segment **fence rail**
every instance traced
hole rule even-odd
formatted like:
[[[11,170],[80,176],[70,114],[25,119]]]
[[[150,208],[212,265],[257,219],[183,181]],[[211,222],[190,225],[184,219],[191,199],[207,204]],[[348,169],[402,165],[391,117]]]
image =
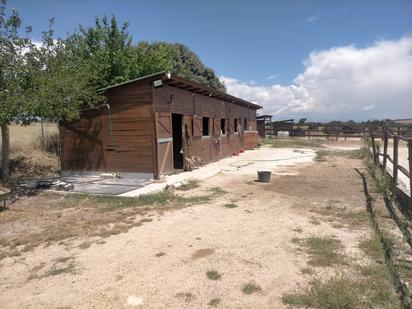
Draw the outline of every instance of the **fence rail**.
[[[305,124],[298,124],[291,122],[265,122],[264,131],[264,136],[276,137],[280,131],[285,131],[289,132],[289,136],[306,138],[310,139],[323,138],[338,140],[340,138],[348,139],[353,138],[360,138],[365,140],[369,137],[371,140],[373,157],[375,164],[380,165],[386,173],[388,161],[392,164],[392,171],[390,175],[395,188],[398,188],[399,172],[405,175],[409,180],[409,187],[410,193],[408,197],[405,191],[402,191],[406,198],[409,207],[412,213],[412,180],[411,176],[412,170],[412,129],[411,125],[399,124],[388,125],[366,124],[315,124],[311,123]],[[408,149],[407,156],[408,168],[399,164],[399,142],[407,144]],[[389,154],[388,149],[389,141],[393,141],[393,153]],[[383,143],[383,152],[380,151],[380,146],[375,139],[381,139]],[[382,157],[382,165],[381,163],[380,157]]]
[[[376,141],[376,134],[372,131],[369,132],[371,140],[372,151],[375,164],[381,166],[384,171],[387,172],[387,161],[391,162],[392,166],[392,172],[390,175],[393,183],[396,187],[398,183],[399,177],[399,171],[407,177],[409,181],[409,189],[410,193],[408,199],[409,197],[409,206],[412,211],[412,179],[411,175],[412,171],[412,138],[401,135],[399,129],[396,133],[392,131],[388,130],[384,130],[382,138],[383,144],[383,152],[380,151],[380,147]],[[407,157],[408,165],[409,170],[406,167],[399,164],[399,142],[401,141],[407,144],[408,152],[407,151],[408,159]],[[391,139],[393,140],[393,149],[392,158],[388,152],[388,146]],[[382,165],[380,162],[380,157],[382,157]]]
[[[397,125],[387,126],[383,125],[345,124],[309,124],[281,123],[273,122],[271,123],[266,123],[264,128],[262,128],[264,134],[260,134],[265,137],[276,137],[280,131],[285,131],[289,132],[289,136],[299,137],[316,138],[338,139],[341,138],[345,139],[358,138],[366,139],[372,130],[376,136],[383,139],[385,131],[386,132],[400,136],[407,134],[412,135],[412,128],[407,125]]]

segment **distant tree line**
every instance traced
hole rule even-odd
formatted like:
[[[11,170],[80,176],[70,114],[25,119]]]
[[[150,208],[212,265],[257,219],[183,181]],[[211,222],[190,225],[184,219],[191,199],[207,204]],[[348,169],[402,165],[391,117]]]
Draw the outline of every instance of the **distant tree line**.
[[[7,182],[9,175],[9,126],[14,122],[26,125],[41,118],[56,122],[63,119],[73,120],[79,117],[79,108],[86,106],[91,106],[105,101],[104,97],[100,95],[98,90],[111,85],[161,71],[168,71],[224,92],[225,88],[216,76],[213,70],[204,65],[197,55],[183,44],[160,42],[147,42],[143,41],[133,44],[132,37],[128,32],[128,22],[119,26],[115,17],[95,18],[94,26],[86,27],[81,26],[72,33],[63,38],[55,38],[53,27],[54,20],[50,18],[48,30],[42,32],[41,46],[36,45],[31,38],[32,27],[25,27],[17,9],[7,10],[6,0],[0,0],[0,125],[2,137],[2,180]]]

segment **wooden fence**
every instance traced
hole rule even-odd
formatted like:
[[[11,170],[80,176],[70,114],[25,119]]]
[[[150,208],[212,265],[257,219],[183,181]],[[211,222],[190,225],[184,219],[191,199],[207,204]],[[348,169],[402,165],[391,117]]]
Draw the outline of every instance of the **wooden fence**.
[[[266,132],[266,136],[276,137],[279,131],[289,131],[289,136],[296,137],[304,137],[310,139],[322,138],[339,140],[339,138],[344,139],[357,138],[366,139],[373,130],[375,137],[383,138],[384,132],[388,130],[395,131],[400,135],[412,130],[407,127],[409,126],[401,125],[394,126],[374,125],[348,124],[337,125],[327,124],[307,124],[281,123],[273,122],[269,125],[267,124],[265,128]]]
[[[410,194],[408,198],[409,202],[410,209],[412,209],[412,180],[411,176],[412,168],[412,138],[401,135],[399,128],[395,133],[389,129],[385,129],[383,132],[383,136],[381,133],[378,137],[382,139],[383,145],[383,152],[380,152],[381,148],[376,141],[377,136],[375,132],[371,131],[369,132],[371,140],[373,157],[375,164],[382,167],[383,171],[387,172],[387,163],[388,161],[392,163],[392,172],[390,176],[395,187],[397,186],[399,178],[399,172],[403,173],[407,177],[409,181],[409,186]],[[409,171],[406,167],[399,164],[399,143],[406,143],[408,149],[407,156],[408,165]],[[393,151],[392,156],[388,152],[388,144],[392,139],[393,145]],[[380,158],[380,157],[382,157],[382,164]]]

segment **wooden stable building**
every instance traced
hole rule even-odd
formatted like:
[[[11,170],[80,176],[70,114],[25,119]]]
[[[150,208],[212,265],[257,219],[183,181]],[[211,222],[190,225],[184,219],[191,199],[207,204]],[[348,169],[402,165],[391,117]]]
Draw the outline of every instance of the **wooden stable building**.
[[[163,72],[108,87],[102,90],[107,99],[106,104],[90,109],[82,110],[78,121],[64,122],[59,125],[61,140],[61,168],[63,173],[92,172],[150,173],[155,178],[188,168],[192,158],[205,164],[239,153],[244,149],[252,149],[258,145],[258,135],[256,125],[256,111],[260,106],[168,73]]]

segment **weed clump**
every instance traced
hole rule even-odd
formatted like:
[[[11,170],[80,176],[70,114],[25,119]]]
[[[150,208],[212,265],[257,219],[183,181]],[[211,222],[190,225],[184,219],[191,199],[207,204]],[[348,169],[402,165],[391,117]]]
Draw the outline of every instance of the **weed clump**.
[[[309,255],[309,259],[308,264],[314,266],[319,266],[324,267],[331,266],[344,263],[344,255],[340,252],[343,247],[341,241],[335,238],[331,237],[313,237],[315,236],[303,239],[296,238],[292,239],[293,243],[299,244],[305,247],[306,251]]]
[[[214,270],[211,270],[207,271],[206,275],[208,279],[213,280],[219,280],[221,278],[221,274],[219,274],[219,272],[213,269]]]
[[[228,203],[223,206],[226,208],[235,208],[238,206],[234,203]]]
[[[282,296],[282,300],[284,304],[298,307],[331,308],[399,308],[399,302],[393,289],[390,282],[390,275],[387,269],[384,265],[375,265],[361,268],[361,274],[353,278],[343,275],[336,275],[329,279],[323,282],[318,279],[312,281],[308,289],[301,293],[287,293]]]
[[[260,286],[253,282],[249,282],[249,283],[243,285],[242,288],[242,292],[247,295],[253,294],[254,293],[262,291]]]
[[[216,307],[221,301],[221,299],[219,298],[213,298],[209,301],[208,305],[212,307]]]
[[[187,182],[176,188],[176,190],[184,191],[188,191],[200,187],[200,181],[195,179],[191,179],[187,181]]]

